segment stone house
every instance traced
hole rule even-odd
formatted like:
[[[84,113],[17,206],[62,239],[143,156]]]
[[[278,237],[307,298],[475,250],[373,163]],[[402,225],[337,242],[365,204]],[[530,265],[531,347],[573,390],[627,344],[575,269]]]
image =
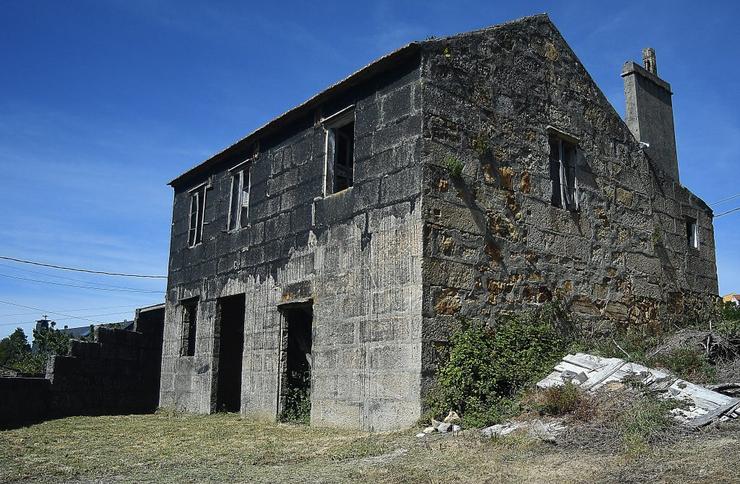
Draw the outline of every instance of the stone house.
[[[718,294],[711,209],[679,182],[669,84],[657,76],[654,52],[645,51],[645,67],[629,61],[622,70],[628,107],[626,122],[620,118],[546,15],[539,15],[469,33],[411,43],[356,72],[173,180],[174,204],[159,405],[203,414],[223,409],[272,420],[287,408],[297,389],[310,387],[310,423],[376,430],[412,425],[421,415],[423,399],[433,380],[436,346],[444,343],[459,316],[494,321],[498,313],[557,299],[602,331],[616,324],[652,325],[691,314]]]

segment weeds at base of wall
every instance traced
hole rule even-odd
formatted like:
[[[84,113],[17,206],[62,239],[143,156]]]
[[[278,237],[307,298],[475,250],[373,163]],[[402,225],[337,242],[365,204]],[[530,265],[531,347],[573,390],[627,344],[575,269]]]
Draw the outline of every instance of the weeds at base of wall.
[[[285,423],[290,423],[308,425],[310,422],[310,412],[311,408],[310,395],[310,374],[306,374],[301,377],[300,384],[286,388],[285,403],[284,408],[279,417],[279,421]]]
[[[659,335],[647,333],[637,328],[625,328],[597,338],[575,331],[577,325],[557,302],[536,309],[509,316],[494,328],[477,321],[462,321],[460,330],[452,334],[445,359],[438,368],[435,385],[425,401],[428,410],[421,419],[426,425],[431,418],[440,419],[451,409],[461,414],[464,427],[481,427],[498,423],[526,411],[536,411],[544,415],[570,414],[579,419],[586,419],[591,412],[586,398],[571,389],[552,390],[553,394],[539,395],[533,400],[531,387],[534,383],[551,371],[553,365],[567,353],[584,352],[606,357],[617,357],[652,367],[664,368],[679,377],[699,384],[715,382],[718,366],[740,360],[740,308],[726,306],[712,309],[712,314],[703,315],[694,323],[688,323],[679,329],[702,331],[711,330],[703,321],[713,320],[712,330],[730,346],[717,357],[699,346],[683,346],[656,353],[656,349],[670,337],[671,333]],[[635,409],[635,426],[640,428],[643,412],[665,413],[659,405],[654,409]],[[629,437],[630,425],[625,424],[626,436],[634,441],[627,447],[640,447],[640,439]]]
[[[426,402],[429,410],[423,418],[439,418],[452,408],[460,413],[464,427],[481,427],[501,422],[521,410],[521,392],[529,385],[549,372],[552,366],[566,351],[570,339],[571,325],[561,307],[555,304],[549,304],[533,310],[505,317],[494,329],[478,321],[462,321],[461,329],[452,335],[447,360],[438,367],[436,384]]]

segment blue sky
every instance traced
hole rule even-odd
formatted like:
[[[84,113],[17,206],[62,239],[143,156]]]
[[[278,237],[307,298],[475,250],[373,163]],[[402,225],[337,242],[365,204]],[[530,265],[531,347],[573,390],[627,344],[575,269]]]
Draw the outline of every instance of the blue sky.
[[[641,47],[655,47],[660,75],[673,85],[681,181],[709,203],[740,193],[740,56],[739,3],[671,1],[650,2],[400,1],[267,3],[163,0],[53,1],[3,1],[0,28],[0,165],[4,180],[1,196],[0,255],[113,271],[166,274],[172,194],[166,182],[281,113],[376,58],[408,42],[470,30],[536,13],[548,13],[619,113],[624,111],[620,66],[628,59],[640,60]],[[61,325],[87,325],[86,319],[109,321],[131,318],[135,307],[162,301],[164,282],[87,276],[0,261],[0,338],[20,324],[28,332],[42,312],[8,304],[45,309]],[[740,291],[740,212],[715,220],[720,292]],[[740,206],[739,198],[714,207],[717,213]],[[37,283],[20,278],[96,287],[96,289]]]

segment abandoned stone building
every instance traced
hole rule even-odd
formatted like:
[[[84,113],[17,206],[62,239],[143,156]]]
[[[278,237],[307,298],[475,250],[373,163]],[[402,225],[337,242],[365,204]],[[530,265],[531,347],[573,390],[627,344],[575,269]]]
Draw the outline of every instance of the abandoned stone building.
[[[627,106],[623,121],[546,15],[539,15],[469,33],[408,44],[332,86],[173,180],[174,202],[159,406],[204,413],[225,409],[272,420],[284,411],[298,389],[310,390],[310,423],[379,430],[414,424],[434,375],[435,349],[446,341],[457,317],[478,318],[493,322],[499,313],[557,299],[602,331],[619,324],[651,325],[690,314],[718,293],[711,209],[679,182],[670,85],[659,77],[653,51],[644,51],[644,66],[629,61],[622,70]]]

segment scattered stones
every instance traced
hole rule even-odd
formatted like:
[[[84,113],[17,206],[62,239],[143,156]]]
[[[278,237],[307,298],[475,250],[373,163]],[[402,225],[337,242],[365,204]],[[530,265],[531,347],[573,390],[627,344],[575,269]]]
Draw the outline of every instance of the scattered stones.
[[[463,428],[458,424],[462,421],[456,412],[451,410],[442,422],[432,419],[431,421],[431,425],[423,429],[421,433],[417,434],[417,437],[421,438],[436,432],[441,433],[455,433],[460,432]]]

